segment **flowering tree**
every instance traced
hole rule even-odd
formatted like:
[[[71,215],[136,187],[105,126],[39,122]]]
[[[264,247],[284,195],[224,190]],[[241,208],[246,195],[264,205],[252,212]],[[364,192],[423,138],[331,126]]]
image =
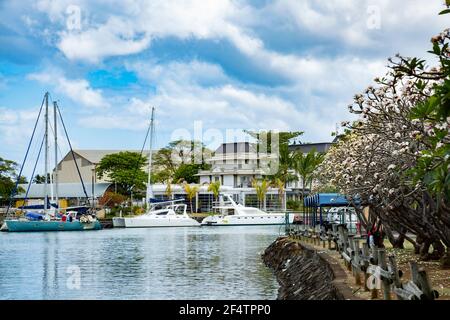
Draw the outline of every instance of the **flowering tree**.
[[[375,79],[376,87],[370,87],[362,94],[356,95],[353,104],[349,106],[349,111],[360,116],[359,120],[352,123],[345,122],[346,134],[337,145],[330,150],[319,169],[322,181],[326,181],[338,187],[340,191],[350,196],[352,200],[370,208],[370,216],[368,222],[361,216],[364,225],[369,229],[376,221],[381,222],[390,240],[396,246],[401,246],[405,238],[412,242],[423,259],[439,258],[444,256],[444,263],[448,264],[450,259],[449,249],[450,243],[450,161],[450,53],[449,49],[450,31],[446,30],[432,39],[433,47],[432,53],[437,56],[440,66],[433,68],[428,68],[424,60],[413,58],[405,58],[398,55],[390,61],[388,74],[380,79]],[[409,234],[417,235],[416,240],[410,239]],[[393,237],[393,231],[399,233],[398,237]],[[429,253],[430,246],[434,247],[433,252]]]

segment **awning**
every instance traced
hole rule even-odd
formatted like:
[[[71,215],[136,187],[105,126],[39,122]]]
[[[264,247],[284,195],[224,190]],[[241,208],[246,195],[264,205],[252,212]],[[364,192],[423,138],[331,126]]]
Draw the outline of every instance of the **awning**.
[[[304,199],[304,203],[305,207],[336,207],[349,206],[350,204],[345,195],[334,193],[324,193],[322,194],[317,194],[309,196]]]

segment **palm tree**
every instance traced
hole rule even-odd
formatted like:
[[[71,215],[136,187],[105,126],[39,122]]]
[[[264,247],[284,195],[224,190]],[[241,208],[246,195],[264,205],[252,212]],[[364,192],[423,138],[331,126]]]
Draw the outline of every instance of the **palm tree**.
[[[272,183],[273,186],[278,189],[278,195],[282,210],[283,209],[285,208],[284,198],[285,190],[285,182],[280,178],[275,178]]]
[[[172,179],[170,178],[166,180],[166,184],[165,195],[170,199],[171,199],[173,195],[172,184]]]
[[[207,192],[212,192],[214,197],[214,200],[217,201],[218,196],[219,196],[221,184],[219,180],[218,180],[214,182],[211,182],[208,186]]]
[[[267,193],[270,186],[268,180],[264,179],[259,183],[255,178],[252,182],[253,189],[254,188],[255,188],[256,194],[260,204],[259,206],[261,209],[261,203],[264,211],[265,209],[266,211],[266,193]]]
[[[312,181],[314,177],[314,173],[317,168],[324,158],[324,154],[318,153],[314,149],[306,154],[300,153],[297,154],[295,164],[295,169],[301,177],[302,181],[302,197],[305,198],[305,187],[308,183],[312,185]]]
[[[291,174],[291,169],[295,168],[297,157],[297,152],[293,152],[289,151],[289,148],[287,144],[281,144],[279,148],[279,164],[277,172],[275,175],[276,178],[279,178],[286,183],[286,182],[291,181],[297,178]]]
[[[199,188],[198,186],[193,184],[189,184],[185,182],[183,185],[183,188],[190,203],[191,213],[192,215],[193,213],[193,208],[192,201],[194,197],[196,197],[197,194],[199,190]]]

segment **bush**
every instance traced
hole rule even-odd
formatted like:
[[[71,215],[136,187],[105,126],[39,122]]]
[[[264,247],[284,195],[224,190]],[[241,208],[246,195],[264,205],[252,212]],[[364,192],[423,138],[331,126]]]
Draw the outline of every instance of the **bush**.
[[[107,191],[100,199],[99,197],[99,203],[101,206],[114,207],[115,207],[121,204],[125,201],[126,201],[127,197],[121,194]]]
[[[291,200],[287,200],[286,207],[287,205],[287,209],[291,210],[298,211],[303,207],[301,201]]]

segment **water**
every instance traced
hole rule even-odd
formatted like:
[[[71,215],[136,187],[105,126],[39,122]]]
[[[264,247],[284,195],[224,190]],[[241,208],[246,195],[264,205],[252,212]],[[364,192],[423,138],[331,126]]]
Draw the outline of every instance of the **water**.
[[[155,228],[151,229],[113,229],[97,231],[74,232],[18,233],[0,233],[0,299],[276,299],[278,284],[273,274],[262,262],[260,255],[263,251],[279,234],[280,226],[248,227]]]

